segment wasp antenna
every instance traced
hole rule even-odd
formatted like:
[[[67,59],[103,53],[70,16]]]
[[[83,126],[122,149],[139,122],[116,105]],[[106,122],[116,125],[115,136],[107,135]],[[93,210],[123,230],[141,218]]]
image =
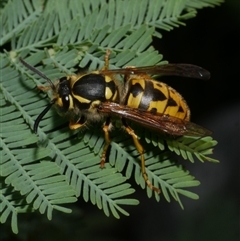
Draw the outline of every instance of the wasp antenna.
[[[22,64],[26,67],[32,71],[37,74],[44,79],[50,84],[52,90],[55,90],[55,87],[51,80],[45,75],[37,69],[26,62],[20,57],[19,59]]]
[[[52,100],[41,113],[40,113],[35,121],[33,129],[35,133],[37,133],[37,129],[39,124],[41,120],[44,116],[49,110],[55,102],[55,100]]]

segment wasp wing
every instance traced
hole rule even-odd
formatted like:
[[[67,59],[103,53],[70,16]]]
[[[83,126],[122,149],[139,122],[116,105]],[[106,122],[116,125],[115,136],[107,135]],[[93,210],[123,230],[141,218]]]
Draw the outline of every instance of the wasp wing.
[[[189,64],[167,64],[165,65],[160,65],[141,67],[127,67],[122,69],[102,70],[100,72],[101,74],[106,75],[116,74],[129,75],[154,74],[158,74],[164,76],[177,76],[193,78],[202,79],[209,79],[210,77],[210,73],[206,70],[198,66]]]
[[[152,113],[148,111],[144,111],[116,103],[110,102],[103,102],[99,108],[99,112],[105,113],[125,118],[125,119],[133,121],[145,127],[160,133],[165,133],[176,136],[181,136],[185,135],[192,136],[206,136],[211,135],[211,131],[208,130],[198,125],[191,122],[187,121],[174,117],[158,113]]]

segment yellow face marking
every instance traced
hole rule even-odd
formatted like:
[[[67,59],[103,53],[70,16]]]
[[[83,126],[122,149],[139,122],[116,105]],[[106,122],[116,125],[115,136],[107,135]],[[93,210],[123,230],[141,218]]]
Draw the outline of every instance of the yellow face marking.
[[[57,106],[62,107],[63,106],[62,99],[59,97],[58,97],[55,103]]]
[[[73,100],[72,96],[69,95],[69,109],[73,109],[74,107]]]

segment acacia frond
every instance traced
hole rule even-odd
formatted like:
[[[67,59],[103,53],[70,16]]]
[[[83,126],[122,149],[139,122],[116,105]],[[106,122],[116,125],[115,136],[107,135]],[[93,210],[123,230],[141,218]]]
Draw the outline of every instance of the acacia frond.
[[[3,224],[9,216],[12,221],[12,230],[17,233],[17,213],[37,210],[51,218],[53,209],[67,212],[71,211],[63,205],[76,201],[80,195],[86,201],[90,201],[104,211],[106,215],[113,214],[117,219],[121,214],[128,215],[121,205],[136,205],[138,201],[127,196],[135,191],[127,181],[132,175],[138,185],[147,190],[147,194],[150,198],[154,193],[145,186],[139,164],[139,155],[136,151],[131,139],[123,133],[114,134],[108,161],[104,169],[100,169],[100,155],[105,141],[101,129],[88,128],[81,135],[81,140],[76,132],[69,131],[66,120],[58,116],[53,108],[46,114],[40,124],[37,136],[32,131],[34,122],[39,114],[49,102],[49,97],[36,88],[37,85],[46,85],[45,81],[19,63],[19,57],[36,67],[53,81],[60,77],[75,73],[80,68],[98,69],[104,67],[104,56],[107,48],[111,50],[110,61],[110,68],[117,68],[125,66],[146,66],[158,64],[164,59],[151,45],[153,36],[161,37],[161,31],[184,25],[186,20],[196,15],[197,9],[217,5],[223,1],[219,0],[187,0],[179,1],[157,0],[88,0],[49,1],[35,0],[13,0],[0,2],[0,44],[3,50],[0,54],[0,102],[1,108],[0,159],[0,185],[1,189],[0,208],[0,220]],[[177,164],[176,160],[169,154],[174,153],[193,162],[194,156],[201,161],[216,161],[208,156],[217,142],[208,137],[197,140],[186,137],[175,139],[163,138],[155,133],[140,131],[138,134],[145,142],[146,169],[150,181],[156,186],[160,188],[165,199],[170,201],[171,197],[182,205],[179,194],[195,199],[197,195],[185,189],[200,184],[183,166]],[[162,196],[154,195],[157,200]]]

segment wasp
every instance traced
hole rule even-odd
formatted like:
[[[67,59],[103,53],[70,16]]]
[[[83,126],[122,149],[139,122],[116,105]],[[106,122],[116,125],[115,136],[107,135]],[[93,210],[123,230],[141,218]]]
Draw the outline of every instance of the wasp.
[[[200,137],[210,135],[210,131],[196,124],[190,122],[190,110],[186,102],[183,98],[176,90],[164,83],[153,79],[151,75],[156,74],[178,76],[201,79],[210,79],[210,73],[206,70],[198,66],[187,64],[171,64],[142,67],[137,67],[131,66],[120,69],[109,69],[109,59],[110,51],[107,51],[104,59],[106,63],[102,69],[83,74],[66,76],[61,78],[54,84],[49,78],[32,66],[20,58],[23,65],[37,74],[48,82],[49,87],[38,86],[43,91],[52,90],[53,95],[51,101],[37,118],[34,124],[34,131],[37,132],[38,125],[43,117],[54,104],[60,115],[68,117],[70,129],[74,130],[82,127],[91,122],[102,121],[105,143],[101,156],[100,165],[102,169],[106,160],[106,155],[111,142],[110,133],[113,116],[121,119],[122,126],[125,130],[132,138],[135,146],[140,155],[141,161],[141,169],[142,175],[148,187],[160,194],[160,189],[152,185],[148,178],[145,168],[144,149],[140,142],[138,137],[128,123],[129,120],[159,133],[164,133],[174,136],[182,136],[184,135]],[[121,82],[117,76],[123,77]]]

